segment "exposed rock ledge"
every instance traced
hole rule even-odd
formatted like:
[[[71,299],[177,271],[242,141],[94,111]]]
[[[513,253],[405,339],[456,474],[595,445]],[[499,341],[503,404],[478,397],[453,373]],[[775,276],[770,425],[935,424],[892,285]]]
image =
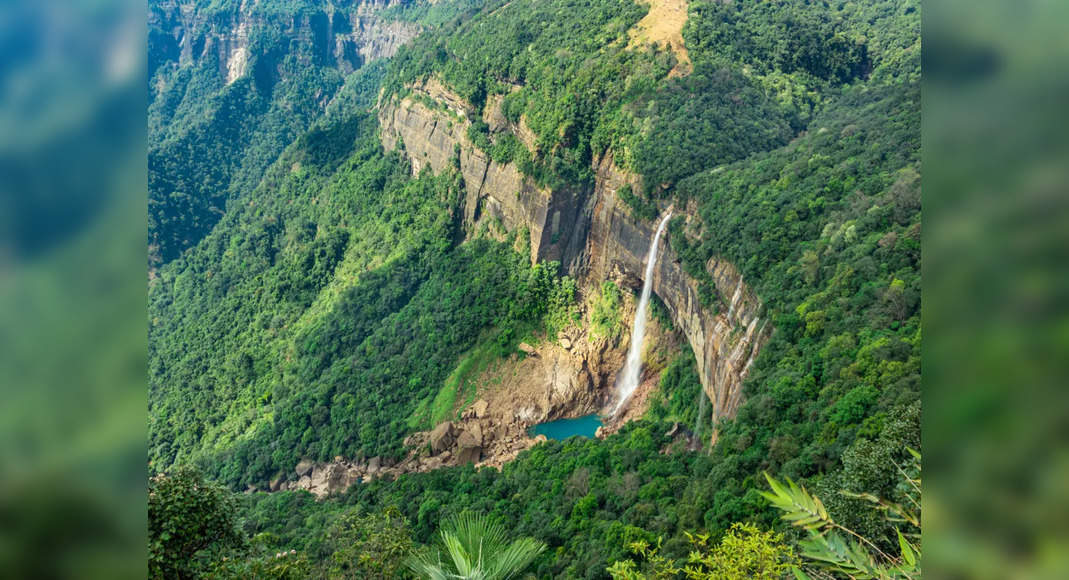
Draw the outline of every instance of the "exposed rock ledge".
[[[247,66],[253,62],[249,39],[259,30],[270,29],[308,48],[299,58],[310,59],[317,64],[337,67],[344,75],[376,59],[390,57],[420,32],[418,24],[383,17],[381,12],[401,4],[400,0],[367,0],[336,6],[329,3],[320,9],[292,14],[266,14],[246,9],[245,2],[218,13],[200,8],[187,0],[163,0],[157,3],[151,3],[148,16],[150,44],[162,57],[180,66],[204,59],[218,64],[220,74],[229,84],[250,72]],[[258,58],[271,60],[275,56],[265,53]]]
[[[384,103],[380,110],[381,138],[388,151],[402,144],[416,172],[427,166],[437,173],[448,167],[459,148],[459,164],[466,183],[465,222],[471,232],[490,222],[499,222],[507,232],[526,227],[531,232],[531,260],[561,260],[568,272],[588,286],[614,277],[633,287],[640,287],[647,247],[653,236],[653,224],[634,220],[616,192],[627,183],[638,188],[640,179],[619,169],[609,155],[595,161],[596,182],[593,192],[549,191],[540,188],[511,165],[495,163],[470,143],[466,136],[473,108],[434,80],[412,87],[413,92],[442,105],[432,108],[411,97]],[[717,313],[703,307],[699,298],[699,284],[686,273],[668,242],[664,240],[652,290],[663,300],[695,353],[702,386],[712,403],[714,420],[733,417],[741,401],[743,381],[760,350],[771,334],[772,327],[760,318],[761,303],[732,264],[715,258],[705,264],[723,304]],[[508,123],[499,110],[499,101],[492,101],[483,115],[493,134],[511,132],[529,146],[534,140],[525,126]],[[701,228],[696,213],[683,208],[675,211],[686,218],[689,230]]]

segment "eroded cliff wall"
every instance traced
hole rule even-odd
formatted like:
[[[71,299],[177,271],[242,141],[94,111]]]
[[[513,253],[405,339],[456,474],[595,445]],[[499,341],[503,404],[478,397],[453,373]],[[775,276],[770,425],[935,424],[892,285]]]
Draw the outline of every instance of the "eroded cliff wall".
[[[694,351],[703,387],[712,404],[714,420],[734,416],[742,397],[742,383],[759,351],[770,335],[771,327],[760,318],[761,303],[732,264],[714,258],[705,264],[721,300],[721,307],[714,310],[702,305],[699,282],[687,274],[667,239],[662,239],[652,289],[664,303]],[[617,279],[634,288],[641,288],[645,260],[654,234],[655,223],[634,219],[616,192],[627,183],[638,186],[634,178],[618,170],[607,156],[598,162],[590,231],[586,248],[586,266],[580,274],[590,283],[609,278]],[[676,207],[673,215],[680,215],[694,226],[696,212]]]
[[[402,45],[412,39],[420,30],[414,23],[383,19],[380,14],[386,8],[400,4],[400,0],[359,0],[326,5],[323,10],[288,13],[268,13],[253,8],[245,10],[244,3],[230,11],[211,11],[186,0],[164,0],[149,6],[149,35],[150,69],[168,61],[183,65],[195,60],[213,59],[229,83],[244,75],[257,47],[253,45],[260,39],[260,50],[282,50],[271,46],[273,39],[284,39],[293,46],[300,46],[299,57],[314,65],[338,67],[345,74],[375,59],[393,56]]]
[[[442,85],[432,80],[412,88],[412,95],[384,103],[380,110],[381,138],[388,151],[402,147],[417,173],[427,167],[438,173],[456,162],[466,183],[465,222],[469,231],[494,226],[509,232],[526,228],[531,234],[531,261],[557,260],[585,286],[611,278],[633,288],[641,287],[644,263],[655,224],[634,219],[616,192],[625,185],[639,186],[639,178],[618,169],[609,155],[595,162],[596,181],[592,191],[552,190],[541,188],[511,164],[496,163],[466,137],[474,110]],[[694,351],[703,388],[712,403],[714,420],[734,416],[742,397],[742,384],[752,363],[770,335],[772,327],[760,318],[761,303],[732,264],[714,258],[706,266],[720,297],[721,307],[713,309],[701,305],[699,283],[686,273],[668,242],[664,239],[652,290],[661,298]],[[492,100],[483,117],[493,133],[511,132],[531,148],[533,137],[523,124],[508,124]],[[696,227],[696,214],[679,207],[673,211]]]
[[[585,243],[583,196],[572,190],[552,191],[539,187],[514,165],[495,162],[469,140],[467,134],[474,111],[461,99],[436,82],[431,81],[412,89],[417,98],[408,97],[383,106],[380,113],[381,140],[388,151],[403,146],[417,174],[426,166],[436,173],[457,162],[466,184],[465,221],[472,232],[484,225],[492,230],[502,228],[508,232],[524,228],[530,233],[532,261],[557,259],[570,267]],[[494,132],[511,131],[523,141],[532,138],[524,128],[510,126],[492,105],[484,118]]]

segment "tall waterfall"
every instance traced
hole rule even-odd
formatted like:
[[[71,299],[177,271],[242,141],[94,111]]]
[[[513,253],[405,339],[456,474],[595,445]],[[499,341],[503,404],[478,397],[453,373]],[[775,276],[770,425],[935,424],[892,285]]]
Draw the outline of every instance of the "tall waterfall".
[[[623,375],[617,384],[617,403],[611,415],[616,415],[638,387],[641,369],[641,348],[645,333],[647,309],[650,297],[657,254],[658,243],[671,215],[670,209],[659,224],[649,249],[647,258],[643,288],[634,321],[631,336],[631,341]]]

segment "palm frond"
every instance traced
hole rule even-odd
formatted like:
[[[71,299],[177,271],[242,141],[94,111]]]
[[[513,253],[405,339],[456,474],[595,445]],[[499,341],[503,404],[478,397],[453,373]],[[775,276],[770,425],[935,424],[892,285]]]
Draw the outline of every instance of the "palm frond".
[[[405,563],[420,577],[432,580],[506,580],[514,577],[525,569],[545,548],[545,544],[531,538],[522,538],[507,545],[506,528],[484,515],[465,511],[446,520],[439,534],[442,546],[452,563],[451,567],[442,562],[442,552],[436,552],[433,557],[428,553],[414,555]]]
[[[802,527],[810,531],[815,531],[832,527],[833,523],[821,501],[807,492],[804,487],[800,487],[789,478],[785,478],[788,485],[784,485],[766,473],[764,474],[773,492],[758,492],[764,497],[770,501],[773,506],[784,512],[782,518],[789,521],[795,526]]]
[[[535,558],[545,550],[546,546],[543,542],[530,538],[522,538],[515,541],[504,550],[497,553],[490,564],[488,577],[497,580],[507,580],[517,575],[533,562]]]
[[[411,555],[405,560],[405,565],[418,576],[430,580],[449,580],[450,576],[447,572],[441,561],[440,552],[435,551],[433,556],[428,552],[418,552]]]

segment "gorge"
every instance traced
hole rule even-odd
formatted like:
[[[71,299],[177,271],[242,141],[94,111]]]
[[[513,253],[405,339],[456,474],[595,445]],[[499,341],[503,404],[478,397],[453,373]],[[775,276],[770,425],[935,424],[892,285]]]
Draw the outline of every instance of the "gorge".
[[[610,278],[626,287],[639,290],[643,284],[649,240],[656,236],[656,229],[647,222],[633,216],[618,194],[623,187],[641,188],[641,178],[618,169],[610,154],[593,160],[594,184],[589,193],[571,188],[552,190],[539,186],[512,163],[499,163],[475,146],[467,135],[475,108],[433,78],[410,88],[412,94],[383,103],[379,111],[380,135],[386,150],[400,149],[411,162],[416,175],[426,167],[436,173],[448,169],[455,160],[464,179],[463,217],[466,231],[473,232],[484,226],[499,234],[522,229],[530,232],[532,262],[559,260],[567,273],[589,289]],[[761,319],[762,304],[733,264],[715,257],[704,267],[713,284],[705,287],[686,272],[670,244],[653,269],[651,292],[661,299],[694,352],[703,388],[713,407],[713,421],[733,417],[742,399],[742,384],[751,365],[772,332],[771,325]],[[511,134],[531,148],[534,138],[521,117],[518,123],[509,122],[502,112],[500,99],[489,103],[482,117],[493,135]],[[679,211],[688,235],[697,235],[702,227],[693,208]],[[714,293],[721,307],[714,311],[703,305],[702,293]],[[713,428],[711,438],[714,443],[718,432]]]
[[[176,557],[151,577],[264,577],[258,572],[293,563],[299,577],[404,577],[403,556],[383,558],[376,537],[409,552],[435,549],[445,523],[462,512],[482,513],[547,546],[529,570],[534,577],[604,580],[633,557],[628,547],[644,541],[674,563],[688,557],[691,538],[709,536],[709,546],[751,524],[779,547],[794,541],[762,492],[770,488],[763,474],[804,485],[842,525],[894,550],[899,536],[843,489],[906,505],[899,476],[920,446],[920,6],[916,0],[844,3],[588,0],[149,0],[148,465],[153,504],[172,506],[167,490],[219,488],[220,507],[232,506],[242,545]],[[181,536],[152,538],[150,548],[164,554]]]

